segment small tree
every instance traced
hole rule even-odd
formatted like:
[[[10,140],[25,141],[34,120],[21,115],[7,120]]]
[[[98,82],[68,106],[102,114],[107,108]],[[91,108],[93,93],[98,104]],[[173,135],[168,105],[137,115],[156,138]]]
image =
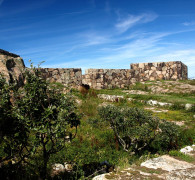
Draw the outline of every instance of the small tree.
[[[116,137],[119,143],[121,144],[125,151],[132,151],[138,153],[143,150],[151,150],[156,148],[161,149],[167,149],[171,148],[176,147],[179,134],[178,126],[173,123],[167,122],[156,117],[150,116],[152,115],[143,110],[138,108],[123,108],[112,106],[107,106],[99,108],[99,114],[101,118],[105,121],[109,122],[110,125],[113,130]]]
[[[67,95],[66,96],[56,89],[51,86],[47,81],[42,78],[40,73],[39,68],[30,67],[32,68],[24,73],[25,81],[25,85],[19,90],[14,92],[14,105],[9,108],[13,109],[10,111],[11,117],[14,117],[17,121],[17,123],[21,124],[24,130],[25,138],[16,130],[15,136],[10,139],[14,141],[16,136],[20,137],[21,139],[25,139],[25,142],[22,146],[23,147],[17,155],[20,159],[34,171],[38,166],[39,175],[42,179],[46,179],[48,174],[47,168],[50,156],[58,152],[64,148],[66,141],[68,141],[75,137],[77,131],[77,127],[80,122],[80,117],[76,110],[72,97]],[[38,158],[40,163],[38,165],[34,160]],[[75,133],[73,135],[73,131],[70,129],[75,129]]]
[[[23,158],[25,158],[18,154],[23,151],[24,146],[27,142],[27,129],[25,129],[25,127],[17,117],[15,111],[13,107],[15,93],[18,91],[18,86],[15,84],[8,84],[3,76],[4,75],[0,75],[0,144],[2,148],[3,146],[3,153],[1,153],[0,162],[1,163],[17,157],[18,161],[19,164]]]

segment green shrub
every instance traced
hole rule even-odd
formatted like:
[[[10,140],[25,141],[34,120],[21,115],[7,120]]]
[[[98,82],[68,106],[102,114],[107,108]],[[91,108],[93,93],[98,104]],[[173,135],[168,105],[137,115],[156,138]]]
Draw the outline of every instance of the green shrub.
[[[180,142],[180,146],[189,145],[191,145],[195,143],[195,125],[191,126],[193,127],[185,128],[184,127],[181,131],[180,138],[179,136]]]
[[[113,130],[116,137],[118,141],[125,151],[132,151],[138,153],[144,150],[155,151],[172,149],[178,147],[178,140],[180,132],[179,127],[173,123],[158,119],[159,118],[153,116],[142,109],[136,108],[130,108],[110,106],[102,107],[98,110],[100,116],[103,120],[108,122]]]
[[[24,76],[26,81],[24,85],[20,90],[13,86],[8,86],[4,79],[0,78],[0,100],[1,98],[0,107],[0,131],[4,126],[3,120],[9,120],[13,126],[12,133],[0,133],[2,136],[0,144],[4,149],[5,157],[0,157],[0,161],[7,160],[13,160],[14,157],[16,162],[14,165],[18,164],[18,168],[25,163],[25,168],[28,166],[32,173],[36,174],[43,179],[45,179],[49,176],[48,165],[51,155],[55,154],[64,148],[67,141],[67,135],[69,140],[75,137],[75,133],[73,135],[73,130],[76,132],[78,126],[80,122],[80,116],[77,111],[72,97],[67,95],[62,94],[60,90],[55,88],[43,79],[41,77],[39,69],[32,67],[32,69],[25,71]],[[9,127],[11,130],[12,126]]]
[[[180,110],[185,108],[184,105],[178,102],[174,102],[170,107],[171,110]]]

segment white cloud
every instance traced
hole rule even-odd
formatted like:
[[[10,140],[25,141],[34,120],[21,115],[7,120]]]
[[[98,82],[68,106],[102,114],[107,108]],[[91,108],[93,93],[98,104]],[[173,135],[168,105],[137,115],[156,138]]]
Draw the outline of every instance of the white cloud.
[[[87,32],[78,34],[78,37],[82,43],[80,43],[84,46],[83,47],[96,45],[103,44],[110,42],[111,39],[110,38],[108,35],[100,34],[99,33],[95,31],[90,31],[92,32]]]
[[[192,22],[186,22],[182,23],[182,25],[187,26],[191,26],[195,25],[195,21],[190,21]]]
[[[122,33],[126,31],[130,28],[138,24],[147,23],[153,21],[157,18],[157,15],[155,14],[148,14],[144,13],[146,14],[136,15],[138,16],[132,15],[128,15],[128,17],[122,20],[121,20],[115,25],[118,30],[118,31]]]

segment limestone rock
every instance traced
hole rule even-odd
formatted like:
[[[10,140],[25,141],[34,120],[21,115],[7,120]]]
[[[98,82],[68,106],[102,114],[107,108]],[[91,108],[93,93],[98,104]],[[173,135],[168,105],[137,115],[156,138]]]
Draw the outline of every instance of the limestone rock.
[[[185,107],[186,110],[190,110],[193,106],[193,104],[186,104]]]
[[[0,73],[6,78],[7,82],[11,83],[15,82],[19,85],[22,85],[23,83],[23,76],[22,74],[25,68],[25,66],[22,58],[19,56],[15,54],[11,53],[8,52],[0,49]]]
[[[142,163],[141,162],[141,166],[143,166],[149,168],[156,169],[161,168],[162,170],[171,171],[181,169],[192,168],[195,166],[189,163],[184,161],[180,161],[171,157],[167,155],[163,155],[163,156],[157,158],[151,159],[148,160]]]
[[[184,153],[185,154],[189,154],[190,155],[194,150],[195,152],[195,145],[191,145],[193,146],[187,146],[181,149],[180,152]]]
[[[124,96],[111,95],[103,94],[98,94],[98,98],[113,102],[117,102],[121,100],[122,99],[124,99]]]
[[[150,100],[146,102],[148,103],[147,104],[154,106],[156,105],[163,106],[170,106],[173,104],[164,102],[159,102],[155,100]]]

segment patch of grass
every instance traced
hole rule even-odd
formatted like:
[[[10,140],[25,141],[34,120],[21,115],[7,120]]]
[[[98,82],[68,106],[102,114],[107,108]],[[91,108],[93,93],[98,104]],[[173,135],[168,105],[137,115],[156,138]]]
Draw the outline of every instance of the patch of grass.
[[[173,150],[171,151],[169,151],[169,155],[175,157],[180,160],[182,160],[188,162],[193,162],[194,160],[194,158],[190,156],[179,151]]]
[[[184,95],[178,94],[166,94],[168,95],[162,94],[155,94],[143,95],[129,94],[128,96],[135,99],[142,100],[150,100],[150,99],[159,101],[164,102],[174,103],[187,104],[185,103],[195,104],[195,97],[190,95],[182,96]]]
[[[193,85],[195,85],[195,79],[191,80],[190,81],[189,79],[188,84]]]
[[[167,112],[154,113],[152,113],[156,116],[162,119],[165,119],[169,121],[183,121],[188,122],[192,120],[192,116],[191,114],[184,111],[174,110],[170,110]]]
[[[126,95],[126,93],[122,92],[124,90],[120,89],[100,89],[102,90],[97,90],[95,91],[99,94],[103,94],[114,95]]]
[[[159,168],[157,169],[153,169],[142,166],[143,167],[139,166],[134,167],[138,170],[140,170],[140,171],[152,174],[162,174],[166,172],[166,171],[163,170]]]
[[[140,82],[136,82],[136,83],[129,86],[129,89],[135,90],[148,91],[146,92],[151,91],[149,89],[149,85],[148,84],[144,84]]]
[[[80,107],[80,111],[85,115],[87,116],[94,117],[97,115],[97,108],[101,101],[99,98],[92,97],[88,97],[84,99],[83,99],[82,103]]]
[[[178,82],[187,83],[185,84],[195,85],[195,79],[190,79],[188,80],[181,80]]]

